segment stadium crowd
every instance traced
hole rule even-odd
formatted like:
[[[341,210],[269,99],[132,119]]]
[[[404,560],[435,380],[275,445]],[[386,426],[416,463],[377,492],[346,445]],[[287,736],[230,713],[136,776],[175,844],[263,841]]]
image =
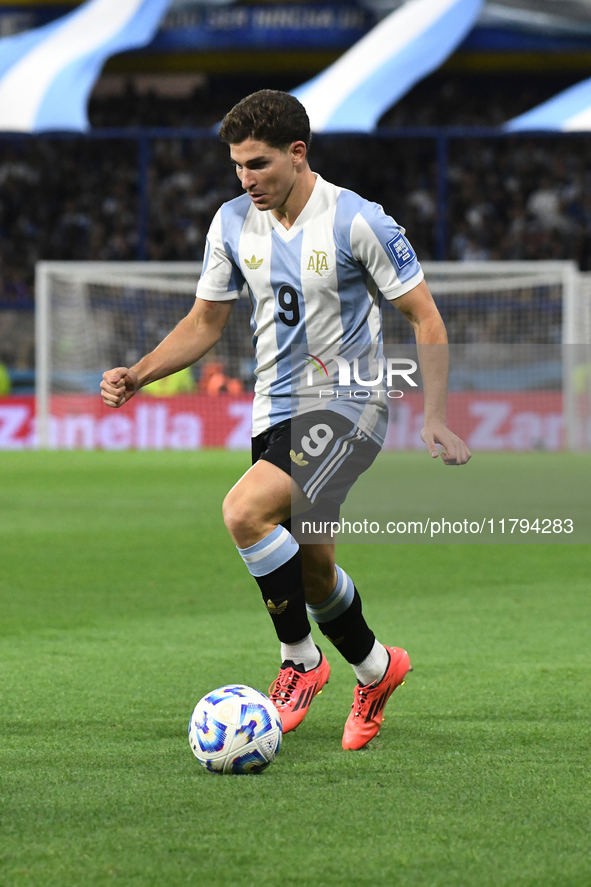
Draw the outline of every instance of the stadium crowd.
[[[380,127],[453,126],[497,126],[539,104],[581,79],[578,72],[563,73],[555,71],[546,74],[523,71],[519,75],[503,73],[490,74],[473,72],[469,75],[437,72],[419,82],[381,118]],[[159,127],[213,127],[242,96],[268,86],[268,78],[253,74],[239,77],[221,76],[199,79],[180,95],[164,95],[128,79],[116,92],[104,95],[99,91],[93,95],[88,110],[93,128],[142,126]],[[296,80],[275,73],[273,77],[274,88],[292,90],[306,75],[301,75]]]
[[[44,137],[0,140],[0,305],[2,309],[32,307],[34,264],[41,259],[80,260],[134,260],[138,255],[140,202],[138,188],[138,141],[130,134],[130,138]],[[449,141],[446,226],[447,258],[461,261],[483,259],[575,259],[583,269],[591,269],[591,139],[587,137],[486,137],[478,138],[455,137]],[[438,228],[436,143],[433,138],[409,138],[403,137],[315,137],[312,147],[311,166],[328,179],[380,203],[407,229],[421,259],[435,259],[435,240]],[[225,147],[213,137],[198,139],[160,138],[150,139],[145,255],[152,260],[199,260],[203,255],[205,236],[212,217],[220,204],[241,192]],[[10,366],[22,366],[31,362],[32,348],[15,348],[9,336],[1,336],[0,359]],[[197,123],[189,118],[168,120],[161,109],[159,123]],[[404,114],[404,100],[395,113]],[[212,104],[208,112],[210,119],[216,110]],[[116,119],[101,120],[113,126]]]

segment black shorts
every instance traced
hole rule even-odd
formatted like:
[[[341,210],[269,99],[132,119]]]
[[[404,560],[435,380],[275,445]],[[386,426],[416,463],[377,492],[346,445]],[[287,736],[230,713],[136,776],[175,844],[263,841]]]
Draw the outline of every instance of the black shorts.
[[[313,508],[306,512],[306,519],[338,520],[340,508],[352,486],[360,475],[370,467],[380,451],[380,446],[345,417],[330,410],[321,410],[307,413],[272,427],[252,440],[252,464],[261,459],[271,462],[293,478],[310,502]]]

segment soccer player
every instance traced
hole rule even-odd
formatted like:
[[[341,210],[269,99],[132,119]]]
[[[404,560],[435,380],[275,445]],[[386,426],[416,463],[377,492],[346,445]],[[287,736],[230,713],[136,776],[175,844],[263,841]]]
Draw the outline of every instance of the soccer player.
[[[383,296],[394,303],[413,325],[418,346],[447,343],[443,322],[423,278],[423,273],[403,230],[377,205],[321,179],[308,165],[310,130],[307,114],[297,99],[283,92],[264,90],[242,99],[225,117],[220,130],[245,194],[222,205],[211,224],[194,307],[161,344],[132,368],[119,367],[105,373],[100,387],[105,404],[119,408],[145,385],[195,363],[216,344],[245,283],[251,298],[257,376],[253,414],[252,466],[226,496],[223,509],[225,523],[246,566],[258,584],[281,645],[281,668],[269,691],[287,733],[299,725],[330,675],[329,663],[312,639],[309,618],[318,623],[320,630],[352,666],[357,679],[352,709],[344,725],[343,748],[362,749],[379,731],[386,702],[411,668],[407,651],[380,643],[364,619],[360,596],[351,578],[336,564],[334,539],[325,537],[301,546],[290,531],[292,514],[335,520],[351,484],[373,462],[384,440],[387,410],[377,396],[365,403],[336,397],[320,412],[294,393],[305,370],[294,361],[294,347],[319,342],[335,355],[381,342],[380,302]],[[437,443],[443,447],[442,460],[448,464],[463,464],[471,457],[468,448],[445,424],[447,372],[440,359],[434,360],[423,351],[421,366],[425,396],[423,439],[432,457],[438,457]]]

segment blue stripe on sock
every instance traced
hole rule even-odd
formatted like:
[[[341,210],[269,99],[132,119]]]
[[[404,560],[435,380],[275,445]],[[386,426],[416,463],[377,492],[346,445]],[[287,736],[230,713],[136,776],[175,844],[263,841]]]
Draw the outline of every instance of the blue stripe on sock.
[[[336,564],[337,578],[337,582],[334,590],[330,597],[318,604],[312,605],[307,605],[308,616],[317,623],[323,623],[331,621],[340,615],[348,609],[352,602],[354,597],[354,584],[350,577]]]
[[[294,557],[300,547],[292,535],[283,526],[278,526],[266,537],[248,548],[238,550],[251,574],[255,577],[267,575],[275,570]]]

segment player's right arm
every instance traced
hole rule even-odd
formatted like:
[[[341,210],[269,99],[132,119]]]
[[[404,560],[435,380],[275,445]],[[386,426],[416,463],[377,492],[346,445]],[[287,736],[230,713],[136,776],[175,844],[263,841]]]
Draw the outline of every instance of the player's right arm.
[[[191,311],[157,347],[131,368],[118,367],[104,373],[100,387],[103,400],[108,407],[117,408],[123,405],[144,385],[172,374],[193,364],[206,354],[218,341],[227,322],[235,300],[219,301],[210,301],[198,297]]]
[[[226,246],[223,234],[223,217],[226,204],[220,208],[212,221],[207,237],[202,272],[197,287],[197,297],[192,310],[158,346],[131,368],[118,367],[104,373],[101,385],[101,394],[106,405],[115,408],[122,406],[143,386],[190,366],[202,357],[217,343],[228,320],[232,306],[237,299],[244,283],[244,279]]]

